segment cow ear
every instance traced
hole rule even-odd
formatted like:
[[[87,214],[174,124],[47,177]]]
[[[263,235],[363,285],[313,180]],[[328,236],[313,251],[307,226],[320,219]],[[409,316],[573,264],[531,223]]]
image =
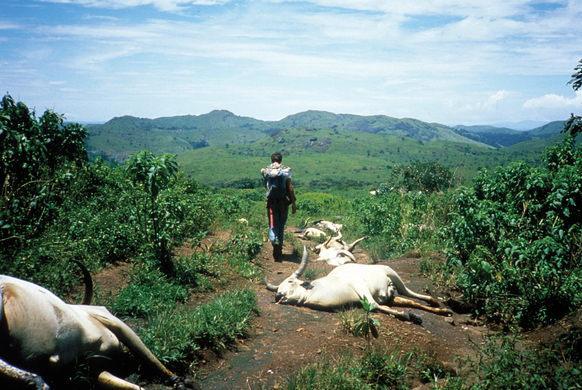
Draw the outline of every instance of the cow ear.
[[[313,284],[312,286],[311,282],[306,281],[301,284],[302,287],[308,290],[313,288]]]

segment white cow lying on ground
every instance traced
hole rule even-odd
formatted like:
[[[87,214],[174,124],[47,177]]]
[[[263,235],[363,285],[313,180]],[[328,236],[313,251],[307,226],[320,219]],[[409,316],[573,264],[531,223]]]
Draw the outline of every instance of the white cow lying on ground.
[[[310,239],[314,238],[325,239],[327,236],[327,234],[321,230],[316,228],[307,228],[301,231],[300,232],[299,237],[303,239]]]
[[[88,364],[108,362],[115,364],[115,359],[120,357],[124,345],[135,356],[148,365],[158,374],[180,387],[178,377],[160,362],[129,327],[109,312],[105,307],[97,306],[67,304],[49,291],[35,284],[9,276],[0,275],[0,383],[8,383],[9,388],[22,388],[26,386],[33,386],[37,389],[49,389],[42,376],[58,378],[76,365],[86,361]],[[101,385],[110,389],[131,389],[136,390],[141,388],[99,368],[97,372],[97,380]],[[92,285],[86,285],[86,294],[84,303],[90,303],[92,292]],[[84,271],[87,280],[88,273]]]
[[[353,255],[353,251],[356,245],[366,237],[363,237],[350,244],[344,242],[341,237],[341,232],[336,237],[332,237],[325,242],[316,246],[314,250],[318,255],[317,261],[325,261],[328,265],[337,266],[352,262],[356,262],[355,256]]]
[[[272,285],[264,279],[268,290],[276,292],[276,303],[291,304],[322,310],[335,310],[348,306],[357,305],[364,297],[373,305],[374,309],[394,316],[399,319],[421,324],[423,320],[412,312],[400,312],[385,305],[392,305],[410,307],[420,309],[441,315],[448,315],[453,313],[448,309],[440,308],[437,300],[429,296],[416,293],[407,288],[395,271],[386,265],[370,264],[347,264],[336,267],[328,275],[310,282],[298,279],[307,268],[307,251],[305,247],[300,267],[290,276],[278,285]],[[410,297],[426,301],[434,307],[427,306],[402,296]],[[396,292],[400,295],[396,297]]]
[[[337,224],[329,221],[323,220],[319,220],[314,223],[316,227],[317,227],[321,229],[326,229],[337,235],[338,234],[339,234],[344,225],[340,224]]]

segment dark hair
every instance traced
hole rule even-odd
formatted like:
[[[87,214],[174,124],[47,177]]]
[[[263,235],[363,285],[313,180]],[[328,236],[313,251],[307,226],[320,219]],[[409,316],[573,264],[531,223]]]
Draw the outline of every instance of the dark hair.
[[[283,158],[281,153],[280,152],[276,152],[271,155],[271,162],[276,162],[281,163]]]

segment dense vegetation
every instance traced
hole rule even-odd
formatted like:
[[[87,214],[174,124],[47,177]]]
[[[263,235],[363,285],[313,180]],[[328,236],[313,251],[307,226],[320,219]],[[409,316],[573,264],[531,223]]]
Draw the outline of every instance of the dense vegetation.
[[[582,254],[582,208],[582,155],[580,149],[575,147],[572,138],[567,137],[562,144],[549,150],[546,156],[547,166],[543,168],[535,168],[520,162],[491,172],[483,171],[476,180],[472,188],[462,190],[455,194],[455,207],[448,230],[451,246],[449,264],[459,266],[458,284],[468,301],[476,305],[479,311],[493,320],[509,323],[514,321],[528,327],[554,320],[582,304],[582,268],[580,263]]]

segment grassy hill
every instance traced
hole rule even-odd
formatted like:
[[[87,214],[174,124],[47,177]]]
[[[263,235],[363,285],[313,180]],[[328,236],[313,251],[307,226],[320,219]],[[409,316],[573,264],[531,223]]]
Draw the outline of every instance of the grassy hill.
[[[426,142],[406,137],[380,133],[354,132],[340,130],[286,129],[248,145],[233,145],[228,148],[220,147],[212,147],[187,151],[177,156],[180,164],[197,179],[204,183],[215,186],[230,186],[242,183],[258,183],[260,168],[268,163],[270,154],[277,149],[285,154],[285,163],[293,167],[296,181],[304,187],[318,189],[360,187],[374,187],[387,180],[394,166],[415,161],[437,161],[450,168],[464,181],[473,176],[479,168],[505,164],[515,158],[513,153],[509,153],[476,143],[463,143],[444,140],[437,140]],[[526,159],[534,161],[539,160],[540,154],[526,153]]]
[[[90,154],[97,155],[116,161],[123,161],[130,155],[140,150],[147,149],[157,153],[178,153],[211,145],[224,146],[231,144],[242,144],[252,142],[264,136],[268,128],[268,123],[251,118],[237,116],[228,111],[219,110],[197,116],[191,115],[150,119],[139,118],[128,116],[114,118],[104,124],[88,126],[89,133],[87,147]]]
[[[363,116],[344,114],[336,114],[320,111],[309,111],[289,116],[279,121],[263,121],[252,118],[237,116],[230,112],[221,110],[197,116],[193,115],[149,119],[126,116],[114,118],[102,125],[90,125],[87,146],[91,155],[100,155],[113,161],[123,161],[131,154],[144,148],[157,153],[179,153],[204,147],[248,144],[289,129],[302,129],[306,130],[325,129],[355,133],[378,133],[406,137],[420,141],[447,140],[456,142],[474,144],[479,143],[456,133],[450,128],[441,124],[428,123],[413,119],[398,119],[385,116]]]
[[[381,115],[363,116],[315,111],[308,111],[289,116],[279,121],[264,121],[236,115],[227,111],[213,111],[207,114],[147,119],[127,116],[115,118],[104,124],[89,126],[88,150],[94,155],[100,155],[115,161],[122,161],[137,150],[148,149],[156,153],[168,152],[178,154],[178,160],[187,172],[203,183],[215,186],[255,186],[259,184],[258,170],[268,163],[270,154],[277,150],[285,153],[285,163],[293,167],[297,182],[308,188],[325,189],[329,188],[372,187],[387,180],[394,166],[415,161],[437,161],[453,170],[460,179],[466,180],[474,175],[479,168],[503,164],[518,158],[529,161],[539,161],[542,149],[551,141],[550,136],[558,130],[560,121],[527,132],[484,126],[475,126],[451,128],[440,124],[423,122],[415,119],[399,119]],[[510,147],[496,149],[506,145]]]

